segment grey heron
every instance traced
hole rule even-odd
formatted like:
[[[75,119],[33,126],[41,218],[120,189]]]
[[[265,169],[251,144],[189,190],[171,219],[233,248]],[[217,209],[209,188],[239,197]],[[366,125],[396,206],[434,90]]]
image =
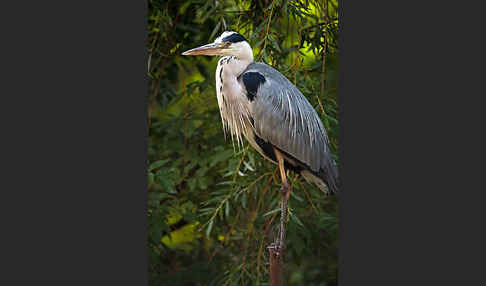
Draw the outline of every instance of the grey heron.
[[[241,35],[233,31],[225,31],[212,43],[186,51],[181,55],[201,55],[220,56],[216,71],[216,92],[224,133],[229,132],[234,140],[241,144],[243,135],[251,146],[265,158],[273,163],[278,165],[282,182],[281,192],[282,196],[280,228],[279,238],[275,248],[282,249],[284,244],[285,227],[284,223],[290,191],[286,170],[289,169],[301,175],[307,180],[314,183],[324,192],[333,194],[338,191],[339,182],[337,166],[331,156],[327,133],[316,111],[301,92],[283,75],[275,69],[264,63],[254,61],[252,49],[247,40]]]

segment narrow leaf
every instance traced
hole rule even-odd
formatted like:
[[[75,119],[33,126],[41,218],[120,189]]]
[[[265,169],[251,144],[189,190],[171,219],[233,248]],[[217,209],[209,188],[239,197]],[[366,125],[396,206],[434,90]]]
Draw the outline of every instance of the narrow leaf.
[[[151,164],[150,165],[148,169],[148,171],[151,171],[162,166],[170,160],[168,159],[164,159],[166,160],[160,160],[156,161]]]
[[[206,236],[209,238],[211,231],[213,226],[214,220],[211,220],[209,223],[209,224],[206,230]]]

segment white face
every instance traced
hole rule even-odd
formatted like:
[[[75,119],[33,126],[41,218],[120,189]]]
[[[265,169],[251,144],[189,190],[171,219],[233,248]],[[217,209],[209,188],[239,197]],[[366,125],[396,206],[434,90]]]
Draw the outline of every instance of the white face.
[[[236,39],[231,39],[231,41],[228,41],[228,37],[232,35],[237,33],[233,31],[225,31],[211,44],[203,46],[184,52],[183,55],[201,55],[224,56],[235,56],[241,59],[253,60],[252,50],[249,44],[240,36],[236,36]]]
[[[248,53],[252,53],[252,50],[250,46],[247,41],[231,42],[223,42],[224,39],[234,34],[237,34],[237,32],[231,31],[224,31],[219,37],[215,39],[214,43],[217,44],[222,44],[226,43],[226,47],[220,51],[220,55],[223,56],[231,56],[242,57],[248,55]]]

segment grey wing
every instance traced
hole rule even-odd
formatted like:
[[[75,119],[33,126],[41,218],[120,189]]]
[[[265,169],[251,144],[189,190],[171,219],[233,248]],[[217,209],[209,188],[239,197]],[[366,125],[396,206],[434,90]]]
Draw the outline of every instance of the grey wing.
[[[317,113],[300,91],[284,76],[268,65],[261,63],[251,63],[242,75],[246,73],[260,73],[265,78],[253,93],[249,108],[250,114],[254,122],[254,131],[259,137],[275,146],[309,166],[312,171],[317,172],[333,163],[329,149],[327,134]],[[246,89],[241,75],[239,80],[244,91],[248,95],[252,91]]]

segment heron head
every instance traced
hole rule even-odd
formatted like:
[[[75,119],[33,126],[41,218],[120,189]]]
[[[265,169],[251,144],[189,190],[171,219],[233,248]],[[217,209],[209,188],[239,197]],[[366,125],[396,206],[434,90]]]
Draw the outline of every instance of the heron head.
[[[247,40],[241,35],[236,32],[232,31],[224,31],[213,43],[198,47],[184,52],[182,55],[198,55],[221,56],[234,56],[240,59],[248,59],[253,60],[253,55],[252,50]]]

